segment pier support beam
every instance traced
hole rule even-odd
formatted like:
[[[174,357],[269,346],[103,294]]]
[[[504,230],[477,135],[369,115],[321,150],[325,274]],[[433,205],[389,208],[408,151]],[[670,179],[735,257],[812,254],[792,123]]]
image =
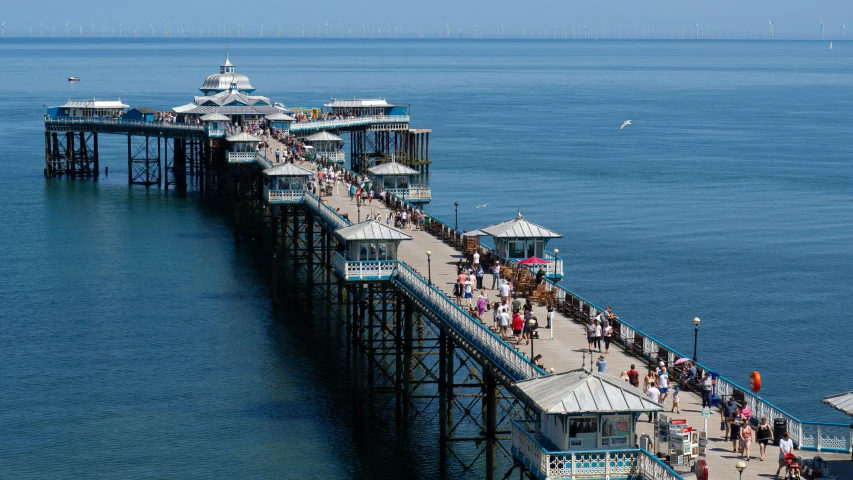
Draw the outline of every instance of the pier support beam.
[[[485,458],[486,466],[486,480],[493,480],[495,477],[495,459],[497,436],[497,394],[498,392],[496,379],[486,368],[483,371],[484,376],[483,409],[483,414],[485,422],[485,430],[484,434],[486,442]]]
[[[148,186],[161,184],[161,169],[160,158],[161,154],[160,137],[136,137],[132,135],[128,135],[128,176],[129,184],[135,184]]]

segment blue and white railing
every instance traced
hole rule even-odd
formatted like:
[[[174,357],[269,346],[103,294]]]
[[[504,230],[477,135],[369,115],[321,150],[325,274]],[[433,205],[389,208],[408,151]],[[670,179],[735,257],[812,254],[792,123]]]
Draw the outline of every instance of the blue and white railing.
[[[645,450],[639,449],[598,450],[588,451],[548,451],[529,431],[535,429],[531,422],[512,421],[512,454],[518,460],[540,480],[558,479],[634,479],[639,478],[651,480],[681,480],[682,477],[659,459]]]
[[[534,365],[525,357],[479,321],[475,319],[451,299],[404,263],[400,261],[396,274],[393,279],[398,285],[406,290],[424,306],[441,318],[444,323],[452,329],[462,338],[514,381],[536,378],[545,375],[544,371]]]
[[[337,273],[343,278],[348,281],[386,281],[391,279],[396,273],[399,261],[393,260],[362,260],[358,261],[348,260],[340,253],[336,253],[334,265]]]
[[[297,204],[304,203],[304,199],[306,191],[304,190],[274,190],[264,185],[263,191],[266,202],[271,205],[288,204]]]
[[[328,205],[324,203],[316,196],[310,192],[306,191],[304,195],[304,202],[312,211],[317,216],[334,229],[346,227],[351,225],[351,222],[339,214],[332,208]]]
[[[787,422],[787,428],[798,448],[806,450],[853,453],[853,429],[850,424],[826,422],[803,421],[786,411],[727,378],[718,374],[706,365],[698,363],[698,368],[712,373],[715,378],[714,397],[719,398],[732,395],[737,391],[741,393],[752,410],[751,418],[758,419],[764,416],[771,422],[775,419],[784,418]],[[626,350],[633,350],[638,354],[652,361],[663,361],[670,365],[680,358],[691,358],[621,319],[617,320],[618,334],[616,342],[621,343]],[[580,313],[575,321],[583,322],[586,316],[595,317],[605,309],[587,300],[556,283],[546,279],[547,289],[555,292],[555,308],[561,312],[575,311]]]

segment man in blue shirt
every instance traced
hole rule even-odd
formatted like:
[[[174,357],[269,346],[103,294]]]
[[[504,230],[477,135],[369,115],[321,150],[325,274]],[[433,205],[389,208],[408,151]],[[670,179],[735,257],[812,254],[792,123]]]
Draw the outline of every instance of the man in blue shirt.
[[[606,361],[604,355],[600,355],[598,361],[596,362],[597,370],[600,373],[606,373]]]

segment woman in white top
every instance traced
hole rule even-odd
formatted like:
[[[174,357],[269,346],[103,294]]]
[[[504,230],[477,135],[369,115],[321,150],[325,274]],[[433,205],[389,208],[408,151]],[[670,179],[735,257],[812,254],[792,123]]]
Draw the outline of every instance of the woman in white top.
[[[601,347],[602,329],[601,324],[599,320],[595,320],[595,327],[593,336],[594,344],[596,351],[601,352]]]
[[[604,325],[603,332],[603,336],[605,347],[605,354],[609,353],[609,347],[613,330],[612,326],[611,326],[609,321],[606,321]]]

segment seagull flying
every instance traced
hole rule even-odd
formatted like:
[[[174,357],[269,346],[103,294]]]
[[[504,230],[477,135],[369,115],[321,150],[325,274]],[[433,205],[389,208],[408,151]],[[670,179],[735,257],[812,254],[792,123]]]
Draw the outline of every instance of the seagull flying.
[[[624,129],[626,126],[631,125],[631,120],[627,120],[620,126],[620,130]]]
[[[485,203],[485,204],[477,206],[475,207],[478,208],[484,208],[490,203]]]

